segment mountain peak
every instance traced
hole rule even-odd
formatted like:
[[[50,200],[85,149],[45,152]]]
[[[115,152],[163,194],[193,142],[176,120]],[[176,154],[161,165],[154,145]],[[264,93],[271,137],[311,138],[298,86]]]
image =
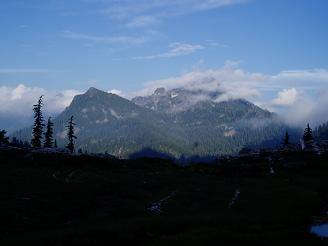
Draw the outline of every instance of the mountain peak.
[[[91,97],[95,95],[99,95],[108,94],[107,92],[100,90],[94,87],[90,87],[86,92],[85,95],[91,96]]]
[[[90,87],[87,91],[86,93],[100,92],[105,92],[94,87]]]
[[[165,94],[166,91],[165,88],[157,88],[154,92],[155,95],[161,95]]]

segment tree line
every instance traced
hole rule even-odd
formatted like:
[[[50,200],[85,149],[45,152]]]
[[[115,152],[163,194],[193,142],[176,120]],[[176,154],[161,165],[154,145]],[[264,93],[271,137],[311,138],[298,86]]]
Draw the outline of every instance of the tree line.
[[[32,133],[32,138],[31,143],[32,147],[37,148],[42,148],[42,140],[44,135],[43,147],[50,148],[57,147],[57,143],[53,136],[54,131],[53,130],[54,124],[50,116],[48,119],[46,125],[45,125],[42,111],[43,101],[43,96],[40,96],[39,100],[38,100],[37,104],[33,105],[34,119],[34,123]],[[75,148],[74,141],[77,137],[75,136],[74,129],[75,124],[73,120],[75,117],[71,116],[66,125],[67,131],[67,138],[68,142],[65,147],[73,154]],[[45,126],[47,131],[43,132]]]
[[[32,139],[30,143],[33,148],[57,148],[57,142],[54,138],[54,124],[51,117],[48,118],[46,122],[45,122],[42,110],[43,104],[43,96],[40,97],[35,105],[33,105],[34,121],[32,132]],[[315,149],[315,144],[314,139],[319,139],[323,132],[328,136],[328,123],[323,125],[316,128],[314,132],[308,123],[306,127],[300,140],[302,150],[306,150],[306,151]],[[74,122],[74,117],[72,116],[68,119],[66,127],[67,131],[67,143],[65,146],[72,154],[75,149],[75,142],[76,138],[74,129],[76,124]],[[9,139],[6,135],[6,130],[0,130],[0,144],[9,144],[9,143],[13,146],[20,146],[29,147],[29,142],[23,142],[14,137],[10,143]],[[286,131],[282,143],[282,147],[285,149],[289,149],[295,147],[290,141],[291,137],[288,131]]]
[[[313,151],[315,146],[314,145],[314,138],[312,129],[308,123],[305,129],[304,130],[303,135],[301,139],[301,146],[302,150]],[[283,148],[287,149],[291,147],[292,145],[290,141],[290,135],[287,130],[286,132],[282,143],[283,147]]]
[[[54,124],[52,121],[52,117],[49,117],[46,123],[45,122],[42,110],[43,104],[43,95],[39,97],[37,103],[33,107],[34,118],[34,122],[32,130],[32,138],[30,144],[33,148],[57,148],[57,142],[54,138]],[[75,139],[77,138],[75,135],[75,128],[74,130],[75,125],[73,116],[71,116],[68,121],[66,126],[67,132],[67,145],[65,146],[72,154],[75,149]],[[1,129],[0,134],[0,144],[10,144],[9,139],[6,135],[6,131]],[[29,146],[29,143],[24,143],[20,141],[13,137],[13,141],[11,143],[14,147],[15,145],[19,146]]]

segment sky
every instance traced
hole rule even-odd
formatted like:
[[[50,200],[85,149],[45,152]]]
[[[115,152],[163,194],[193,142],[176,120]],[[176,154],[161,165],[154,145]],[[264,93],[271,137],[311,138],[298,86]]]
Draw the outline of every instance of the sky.
[[[142,94],[148,94],[158,87],[172,88],[176,87],[201,88],[207,90],[219,90],[224,92],[219,100],[234,98],[245,98],[262,107],[283,115],[289,123],[302,125],[306,122],[317,124],[328,120],[328,115],[325,110],[328,106],[328,1],[322,0],[131,0],[1,0],[0,8],[0,119],[7,117],[31,117],[30,107],[40,94],[45,94],[46,109],[51,113],[56,114],[68,106],[74,95],[82,93],[92,86],[107,91],[111,91],[128,98]]]

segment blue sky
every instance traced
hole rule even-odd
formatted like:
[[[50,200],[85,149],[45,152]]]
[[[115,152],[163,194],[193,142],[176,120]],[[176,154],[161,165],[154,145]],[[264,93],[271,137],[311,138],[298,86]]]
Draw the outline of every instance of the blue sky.
[[[261,106],[278,111],[286,106],[293,106],[301,94],[314,104],[312,98],[327,91],[328,75],[327,69],[328,41],[328,1],[322,0],[137,0],[3,0],[0,5],[0,81],[0,93],[4,98],[13,96],[13,90],[19,91],[21,97],[14,96],[16,101],[22,100],[24,93],[38,92],[43,90],[52,95],[63,93],[69,97],[92,86],[105,90],[117,89],[125,95],[131,95],[137,91],[145,91],[150,84],[152,89],[158,85],[170,83],[169,87],[197,73],[201,80],[208,75],[213,76],[230,90],[242,84],[252,92],[248,94],[244,91],[239,93]],[[244,77],[262,75],[261,79],[254,84]],[[238,75],[238,71],[243,72],[243,79]],[[291,97],[295,97],[294,101],[287,101]]]

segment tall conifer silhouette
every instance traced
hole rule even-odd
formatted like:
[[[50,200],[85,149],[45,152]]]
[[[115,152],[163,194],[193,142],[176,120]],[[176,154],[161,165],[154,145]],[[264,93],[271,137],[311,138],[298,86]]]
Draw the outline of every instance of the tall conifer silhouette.
[[[5,130],[1,130],[0,133],[0,144],[9,144],[9,139],[10,138],[6,137],[6,131]]]
[[[53,127],[54,125],[51,119],[51,117],[49,117],[47,123],[46,131],[44,135],[45,135],[44,147],[47,148],[52,148],[54,143],[53,138]]]
[[[284,147],[288,147],[290,144],[290,136],[288,132],[289,131],[286,131],[285,136],[283,141],[283,145]]]
[[[41,146],[41,142],[43,133],[44,121],[42,112],[43,100],[43,96],[40,96],[39,100],[38,100],[37,104],[33,105],[34,119],[34,123],[32,133],[32,138],[31,143],[32,147],[36,148],[40,148]]]
[[[307,150],[312,150],[314,147],[314,140],[312,130],[309,124],[307,124],[307,126],[304,131],[303,138],[304,145]]]
[[[67,134],[68,144],[67,143],[66,148],[70,150],[71,154],[72,152],[73,154],[75,146],[74,145],[74,141],[77,137],[74,134],[74,126],[76,125],[73,121],[74,117],[72,116],[71,116],[68,122],[68,125],[66,126],[67,130]]]

